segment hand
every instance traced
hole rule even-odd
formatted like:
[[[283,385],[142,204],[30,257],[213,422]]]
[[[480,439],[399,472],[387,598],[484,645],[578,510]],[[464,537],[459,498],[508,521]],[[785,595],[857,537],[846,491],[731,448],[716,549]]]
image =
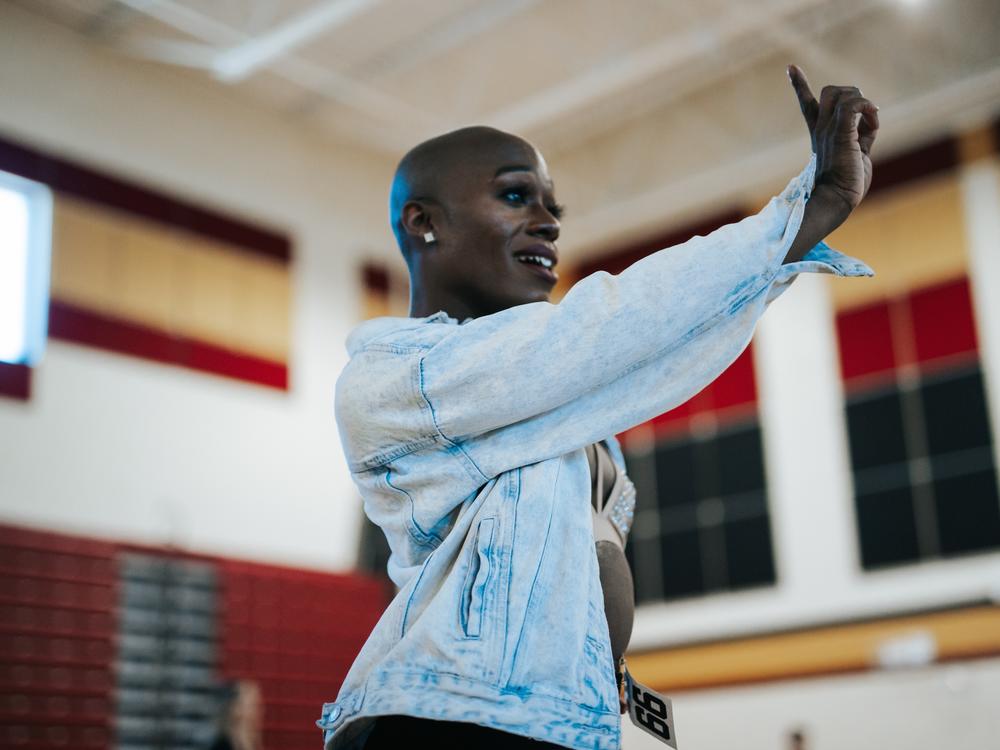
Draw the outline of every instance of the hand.
[[[859,205],[869,189],[872,176],[871,149],[878,131],[878,107],[864,97],[858,88],[849,86],[826,86],[822,89],[819,102],[814,97],[804,73],[796,65],[789,65],[788,74],[797,97],[812,140],[812,148],[817,157],[814,193],[827,193],[825,204],[837,206],[844,212],[840,222]]]

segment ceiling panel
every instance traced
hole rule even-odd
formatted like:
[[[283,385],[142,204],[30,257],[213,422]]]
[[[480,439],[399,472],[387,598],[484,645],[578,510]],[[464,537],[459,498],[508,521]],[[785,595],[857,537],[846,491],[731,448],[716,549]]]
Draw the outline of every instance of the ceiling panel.
[[[291,124],[326,131],[332,138],[399,155],[418,141],[464,124],[483,123],[510,129],[539,143],[569,192],[563,195],[592,235],[614,221],[616,205],[624,217],[645,204],[654,213],[662,196],[682,196],[682,202],[719,199],[718,184],[734,189],[766,179],[768,159],[786,171],[806,140],[783,69],[789,61],[803,65],[818,91],[823,83],[857,83],[882,106],[884,149],[954,129],[957,111],[981,118],[1000,113],[1000,16],[995,0],[701,0],[433,0],[11,0],[125,57],[142,57],[179,68],[282,114]],[[744,166],[726,183],[725,164]]]

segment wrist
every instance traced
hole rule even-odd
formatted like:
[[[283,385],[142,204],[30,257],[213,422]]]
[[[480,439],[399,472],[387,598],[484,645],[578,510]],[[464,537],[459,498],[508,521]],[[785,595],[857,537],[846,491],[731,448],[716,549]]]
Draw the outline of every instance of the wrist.
[[[800,228],[792,245],[783,262],[787,263],[799,261],[815,245],[821,241],[843,223],[851,212],[852,208],[847,199],[831,186],[819,182],[815,186],[806,203]]]
[[[833,231],[843,223],[855,208],[850,199],[834,186],[822,181],[817,181],[805,207],[806,214],[811,215],[811,223],[825,235]]]

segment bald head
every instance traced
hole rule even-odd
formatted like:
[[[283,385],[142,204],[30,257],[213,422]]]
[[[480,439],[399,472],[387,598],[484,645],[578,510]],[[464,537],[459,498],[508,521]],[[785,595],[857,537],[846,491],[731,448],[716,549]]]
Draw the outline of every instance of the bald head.
[[[489,314],[521,304],[547,300],[558,276],[554,271],[561,208],[555,201],[554,186],[543,158],[528,141],[488,127],[469,127],[429,140],[412,149],[400,162],[393,181],[390,203],[391,224],[410,273],[411,317],[421,317],[443,310],[460,320]]]
[[[504,158],[513,159],[526,154],[535,159],[541,159],[533,146],[517,136],[486,126],[474,126],[453,131],[426,141],[411,149],[401,160],[394,175],[390,197],[390,222],[401,251],[409,260],[409,244],[402,220],[403,210],[407,203],[414,201],[439,205],[447,214],[455,191],[461,189],[457,175],[479,164],[488,165]]]

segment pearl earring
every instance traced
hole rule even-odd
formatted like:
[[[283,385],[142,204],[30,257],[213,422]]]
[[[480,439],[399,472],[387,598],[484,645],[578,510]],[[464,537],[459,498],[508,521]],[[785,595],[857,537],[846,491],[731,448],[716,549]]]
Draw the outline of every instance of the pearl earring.
[[[436,240],[435,236],[433,232],[426,232],[423,236],[424,242],[430,244]]]

